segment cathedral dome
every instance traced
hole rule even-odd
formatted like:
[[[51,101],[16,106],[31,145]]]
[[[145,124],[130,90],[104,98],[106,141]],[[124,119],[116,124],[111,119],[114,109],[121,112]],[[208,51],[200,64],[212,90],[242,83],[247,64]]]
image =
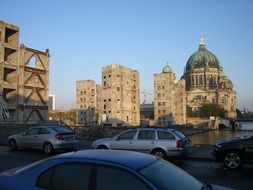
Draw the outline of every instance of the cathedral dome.
[[[162,72],[165,73],[169,73],[173,72],[170,66],[168,64],[163,68]]]
[[[205,48],[205,45],[203,37],[201,37],[199,45],[199,47],[198,51],[192,54],[188,60],[186,66],[186,71],[188,71],[197,68],[220,68],[220,64],[218,60],[214,54],[209,51]]]

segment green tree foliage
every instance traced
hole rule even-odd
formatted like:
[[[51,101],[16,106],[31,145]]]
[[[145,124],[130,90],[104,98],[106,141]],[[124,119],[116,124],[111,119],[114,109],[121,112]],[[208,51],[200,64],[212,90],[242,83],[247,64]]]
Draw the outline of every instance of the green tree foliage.
[[[211,117],[209,116],[219,117],[223,118],[226,117],[226,111],[217,104],[211,103],[205,103],[200,109],[200,113],[202,117]]]
[[[68,120],[73,122],[74,124],[76,119],[76,114],[75,110],[71,110],[69,111],[53,111],[49,112],[49,117],[53,119],[51,120],[64,120],[62,121]]]
[[[191,107],[187,105],[186,108],[186,113],[187,117],[197,117],[197,112],[192,110],[192,108]]]
[[[226,117],[226,113],[227,114],[225,110],[221,108],[218,104],[209,103],[205,103],[203,106],[196,111],[193,111],[191,107],[188,106],[186,107],[187,117],[211,117],[209,116],[219,117],[223,118]]]

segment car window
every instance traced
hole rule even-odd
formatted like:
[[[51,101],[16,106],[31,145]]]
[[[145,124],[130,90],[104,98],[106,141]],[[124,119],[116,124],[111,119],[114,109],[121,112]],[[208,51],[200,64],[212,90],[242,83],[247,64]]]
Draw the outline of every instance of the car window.
[[[138,139],[155,139],[155,131],[153,130],[140,130],[138,135]]]
[[[158,136],[158,139],[175,139],[175,138],[171,133],[164,131],[159,131],[157,132]]]
[[[38,177],[37,183],[36,186],[43,188],[57,190],[84,190],[89,189],[90,174],[91,170],[91,165],[87,164],[77,163],[69,163],[67,164],[62,164],[48,170]]]
[[[129,172],[119,168],[102,166],[98,166],[97,171],[96,190],[149,190],[150,188],[142,181],[135,175]]]
[[[164,160],[156,160],[158,161],[154,162],[150,165],[141,169],[140,172],[142,174],[156,185],[158,189],[167,190],[183,190],[187,189],[188,190],[194,190],[198,189],[198,190],[202,189],[202,183],[200,182],[192,176],[187,173],[176,166]]]
[[[128,140],[129,138],[129,140],[134,138],[135,134],[136,134],[136,130],[132,131],[129,131],[122,134],[118,136],[118,139],[121,140]]]
[[[50,131],[48,129],[44,128],[40,128],[39,134],[50,134]]]
[[[50,126],[49,128],[53,129],[55,131],[60,133],[69,132],[74,132],[68,128],[64,127],[56,126]]]
[[[174,130],[173,133],[174,133],[179,136],[179,137],[183,139],[187,137],[181,132],[182,131]]]
[[[30,129],[25,132],[26,137],[27,136],[32,135],[37,135],[39,131],[39,128],[32,128],[34,129]]]

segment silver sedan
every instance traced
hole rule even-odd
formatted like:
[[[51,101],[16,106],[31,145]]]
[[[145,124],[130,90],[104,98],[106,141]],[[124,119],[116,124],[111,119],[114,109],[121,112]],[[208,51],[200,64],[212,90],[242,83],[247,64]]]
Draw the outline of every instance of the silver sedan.
[[[124,132],[114,137],[101,139],[94,141],[91,148],[100,149],[112,149],[129,150],[142,152],[146,153],[150,153],[159,157],[164,158],[174,156],[180,156],[187,155],[190,151],[189,144],[189,140],[184,134],[177,130],[171,129],[161,128],[152,128],[143,128],[131,129]]]
[[[54,152],[54,150],[59,149],[75,149],[77,146],[77,142],[78,142],[76,133],[70,129],[65,127],[57,126],[36,126],[28,129],[22,133],[10,136],[8,139],[10,150],[14,150],[18,148],[26,148],[41,149],[46,153],[48,154]]]

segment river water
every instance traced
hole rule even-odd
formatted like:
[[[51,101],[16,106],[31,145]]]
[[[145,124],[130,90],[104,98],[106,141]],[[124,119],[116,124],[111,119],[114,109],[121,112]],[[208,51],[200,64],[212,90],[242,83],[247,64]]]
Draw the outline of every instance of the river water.
[[[241,122],[240,125],[240,127],[235,130],[223,129],[225,130],[215,130],[209,131],[202,133],[190,136],[192,146],[193,145],[199,144],[210,145],[214,145],[218,140],[229,139],[239,137],[248,136],[252,136],[253,134],[253,122]]]

